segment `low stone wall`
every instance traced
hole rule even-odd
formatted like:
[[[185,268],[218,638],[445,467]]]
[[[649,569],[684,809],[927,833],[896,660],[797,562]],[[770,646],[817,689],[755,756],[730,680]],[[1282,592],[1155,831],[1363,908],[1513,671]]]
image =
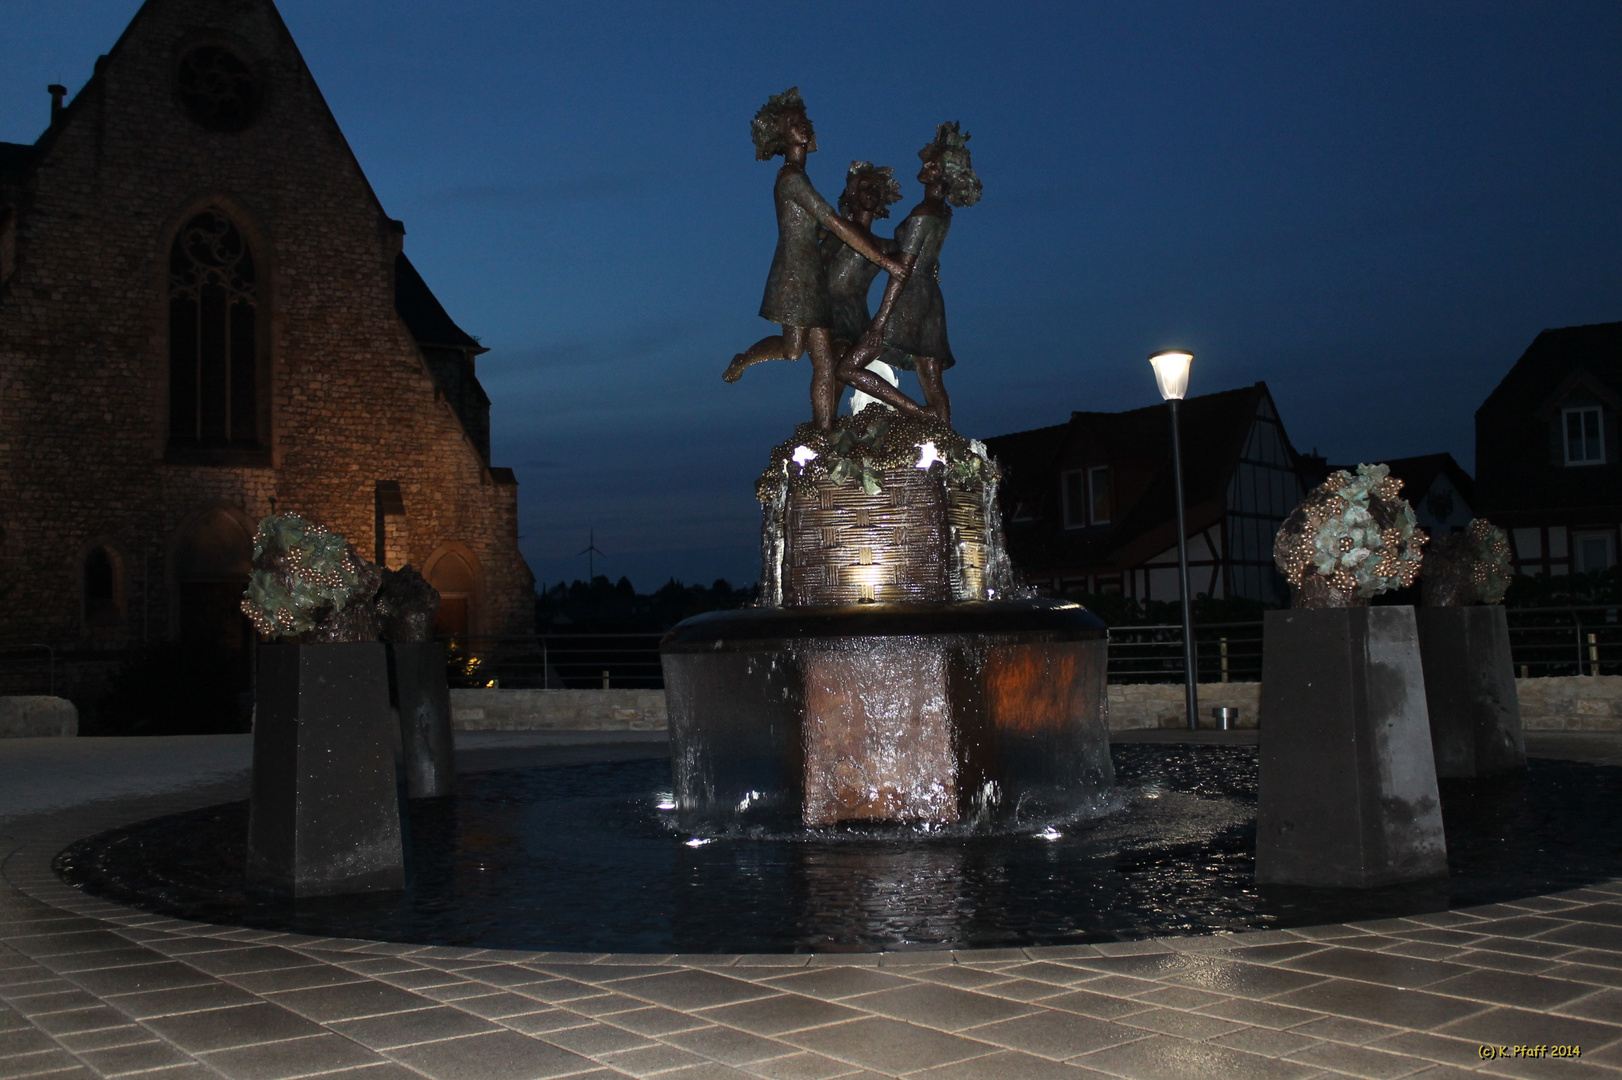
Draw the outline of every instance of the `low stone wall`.
[[[74,704],[65,698],[41,695],[0,697],[0,738],[37,737],[75,737],[78,733],[78,711]]]
[[[1109,686],[1108,729],[1118,731],[1162,728],[1177,729],[1186,728],[1187,720],[1184,684],[1115,684]],[[1236,707],[1240,711],[1236,727],[1243,729],[1258,728],[1260,685],[1259,681],[1200,684],[1198,688],[1199,720],[1201,727],[1215,727],[1210,710],[1216,707]]]
[[[450,691],[455,730],[476,731],[574,730],[579,731],[664,731],[668,727],[663,690],[546,690],[460,689]],[[1536,731],[1622,731],[1622,676],[1570,676],[1516,680],[1524,729]],[[1108,724],[1111,730],[1176,729],[1186,726],[1182,683],[1110,685]],[[0,737],[30,734],[75,734],[78,716],[70,703],[56,697],[0,698]],[[1251,730],[1259,726],[1260,682],[1204,683],[1199,688],[1200,726],[1213,727],[1210,709],[1221,706],[1239,708],[1238,728]],[[53,707],[7,705],[19,702],[59,703]],[[11,717],[27,715],[31,719],[25,724]]]
[[[1517,679],[1517,692],[1521,709],[1523,729],[1535,731],[1622,731],[1622,676],[1572,676]]]
[[[665,695],[662,690],[543,690],[481,689],[453,689],[450,693],[453,728],[459,731],[664,731],[667,726]]]

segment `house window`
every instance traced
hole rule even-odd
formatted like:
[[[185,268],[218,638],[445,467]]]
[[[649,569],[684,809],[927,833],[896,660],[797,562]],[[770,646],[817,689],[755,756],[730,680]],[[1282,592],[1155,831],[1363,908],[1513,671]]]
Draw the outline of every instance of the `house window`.
[[[1605,459],[1602,432],[1601,411],[1598,406],[1577,408],[1568,408],[1563,411],[1565,435],[1565,459],[1567,465],[1603,464]]]
[[[1592,533],[1575,533],[1572,538],[1577,562],[1576,571],[1583,573],[1592,573],[1609,569],[1615,562],[1615,556],[1613,535],[1609,532],[1596,532]]]
[[[172,447],[221,448],[249,448],[258,446],[256,272],[251,251],[235,224],[212,210],[196,216],[179,233],[171,250],[169,298],[170,364],[170,443]]]
[[[1100,525],[1109,523],[1111,519],[1112,501],[1109,467],[1093,467],[1088,470],[1089,493],[1090,497],[1089,512],[1091,525]]]
[[[1081,528],[1087,526],[1086,475],[1085,470],[1075,470],[1062,474],[1064,528]]]

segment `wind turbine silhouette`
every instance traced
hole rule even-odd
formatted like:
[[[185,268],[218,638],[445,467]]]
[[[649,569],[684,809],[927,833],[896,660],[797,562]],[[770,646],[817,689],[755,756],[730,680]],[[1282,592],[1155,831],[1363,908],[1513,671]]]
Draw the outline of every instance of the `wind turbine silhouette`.
[[[588,587],[595,578],[595,557],[600,555],[606,558],[606,553],[601,552],[595,545],[593,528],[589,534],[590,540],[588,548],[581,551],[576,555],[588,555]]]

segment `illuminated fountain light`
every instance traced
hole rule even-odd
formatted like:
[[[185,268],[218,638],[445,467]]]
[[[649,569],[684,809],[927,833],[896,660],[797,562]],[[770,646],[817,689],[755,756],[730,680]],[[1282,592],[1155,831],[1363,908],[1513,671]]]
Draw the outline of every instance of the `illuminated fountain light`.
[[[673,793],[666,792],[658,794],[657,809],[664,811],[669,811],[677,809],[677,805],[674,799]]]
[[[796,446],[792,458],[793,462],[801,468],[819,456],[816,451],[804,445]]]
[[[742,813],[748,810],[753,803],[757,801],[762,797],[760,792],[756,790],[749,790],[737,805],[737,812]]]
[[[852,414],[859,413],[869,405],[877,403],[893,411],[893,407],[870,396],[858,389],[853,389],[850,407]],[[899,380],[893,368],[882,361],[875,360],[867,365],[867,370],[874,372],[894,387],[899,387]]]
[[[938,449],[933,441],[926,441],[919,446],[920,457],[915,467],[921,470],[926,470],[935,462],[945,463],[946,459],[940,455]]]
[[[1054,827],[1050,825],[1038,833],[1033,834],[1035,838],[1050,841],[1054,841],[1062,838],[1063,833]]]
[[[696,849],[706,845],[712,842],[711,838],[693,837],[685,842],[685,846]]]

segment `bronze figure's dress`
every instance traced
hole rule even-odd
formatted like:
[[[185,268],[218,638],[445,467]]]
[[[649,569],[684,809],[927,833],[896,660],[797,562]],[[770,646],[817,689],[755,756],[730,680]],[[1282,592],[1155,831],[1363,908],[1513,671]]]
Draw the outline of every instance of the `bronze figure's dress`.
[[[818,226],[835,215],[834,209],[817,193],[802,168],[786,165],[780,170],[774,190],[779,237],[759,314],[766,320],[785,326],[815,328],[832,326],[832,317],[828,285],[818,245]]]
[[[895,241],[901,253],[915,255],[916,261],[885,328],[884,343],[891,347],[884,359],[893,366],[907,370],[915,370],[914,356],[939,358],[943,370],[956,364],[948,340],[943,298],[938,283],[938,259],[950,225],[950,217],[915,213],[902,222],[896,232]]]
[[[837,236],[831,233],[823,238],[823,249],[828,252],[826,272],[831,304],[833,337],[851,342],[859,341],[871,322],[868,304],[870,289],[881,268],[853,249]],[[876,247],[888,254],[895,254],[896,244],[892,238],[874,237]]]

